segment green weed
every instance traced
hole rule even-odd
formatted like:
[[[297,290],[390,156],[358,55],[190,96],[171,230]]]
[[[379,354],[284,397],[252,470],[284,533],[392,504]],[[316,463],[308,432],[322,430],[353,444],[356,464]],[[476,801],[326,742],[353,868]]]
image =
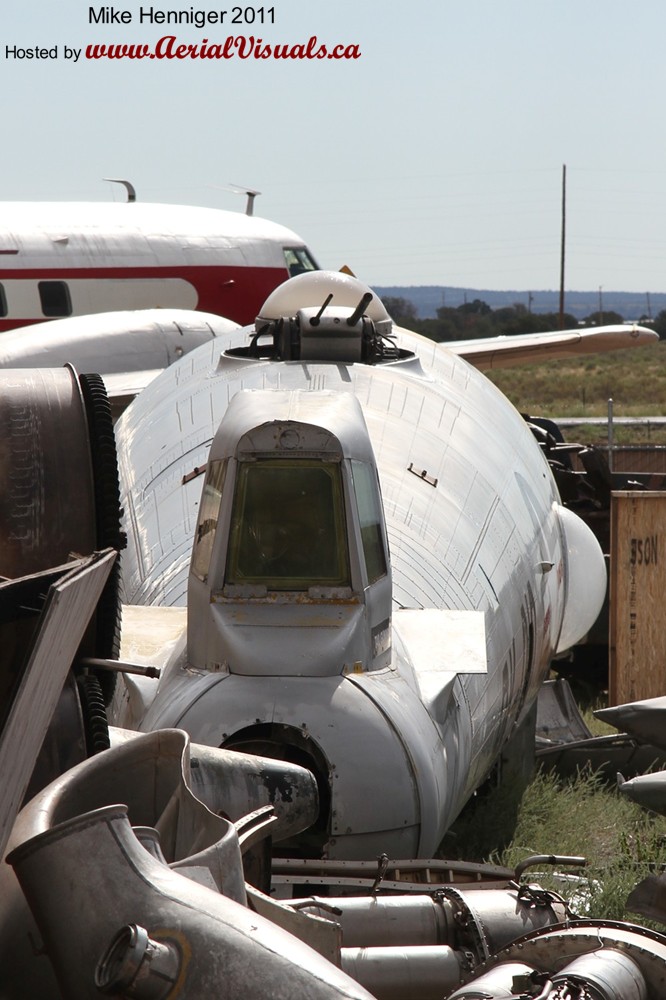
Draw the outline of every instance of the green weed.
[[[497,836],[503,825],[501,788],[477,795],[443,843],[440,853],[451,858],[455,846],[464,847],[464,860],[487,861],[513,868],[528,856],[536,854],[582,856],[589,862],[585,869],[569,869],[574,873],[584,876],[588,899],[587,916],[599,919],[630,920],[664,931],[664,927],[637,917],[625,908],[627,897],[636,884],[653,871],[666,867],[666,818],[649,813],[606,784],[598,773],[583,770],[574,780],[562,780],[553,772],[539,771],[523,795],[511,841],[503,850],[496,850]],[[545,867],[538,880],[543,886],[567,894],[558,881],[549,877]]]

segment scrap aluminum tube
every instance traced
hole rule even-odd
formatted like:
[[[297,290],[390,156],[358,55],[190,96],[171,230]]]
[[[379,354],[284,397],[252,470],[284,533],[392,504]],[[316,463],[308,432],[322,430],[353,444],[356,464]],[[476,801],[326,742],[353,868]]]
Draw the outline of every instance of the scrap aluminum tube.
[[[455,987],[469,970],[466,957],[446,946],[432,947],[412,947],[343,948],[341,952],[342,970],[363,986],[378,1000],[439,1000]]]
[[[169,740],[169,757],[178,755],[184,780],[194,796],[216,814],[223,814],[235,821],[265,804],[274,804],[277,821],[271,832],[274,842],[290,837],[306,829],[315,821],[319,806],[316,779],[306,768],[288,762],[191,743],[188,736],[180,730],[166,730],[154,754],[159,762],[152,770],[164,771],[164,743]],[[150,752],[140,747],[150,734],[143,734],[110,726],[111,745],[114,750],[140,757]],[[94,783],[108,784],[108,776],[94,775]],[[138,789],[137,796],[144,794],[143,789]],[[110,801],[128,801],[122,797]],[[179,733],[169,737],[165,733]],[[132,767],[125,770],[132,775]],[[123,782],[127,787],[128,781],[123,777]],[[117,763],[113,770],[119,771]]]
[[[112,971],[120,965],[140,968],[142,955],[132,957],[132,940],[145,931],[145,949],[167,945],[181,960],[170,998],[230,1000],[290,1000],[297,996],[301,1000],[371,1000],[365,990],[305,944],[247,908],[167,868],[142,847],[130,825],[125,806],[109,806],[65,822],[22,844],[8,856],[35,917],[47,953],[54,967],[61,994],[69,1000],[100,1000],[96,982],[117,981]]]
[[[513,962],[505,962],[476,978],[460,989],[450,994],[447,1000],[478,1000],[483,997],[489,1000],[515,1000],[514,980],[530,975],[534,970],[525,964]]]
[[[640,969],[630,956],[616,949],[604,948],[577,958],[557,974],[552,976],[553,987],[566,986],[592,987],[596,991],[593,995],[601,1000],[646,1000],[648,994],[645,980]]]
[[[554,896],[537,906],[529,895],[523,901],[516,890],[455,889],[451,887],[435,898],[424,895],[326,898],[323,910],[314,899],[311,905],[306,905],[308,900],[292,901],[291,905],[304,912],[330,919],[331,906],[339,911],[334,918],[342,930],[343,947],[366,948],[384,945],[406,946],[447,944],[454,948],[478,951],[477,960],[483,960],[523,934],[562,922],[566,916],[566,906]]]
[[[343,946],[350,948],[365,948],[396,945],[405,946],[448,944],[453,946],[455,933],[453,906],[450,902],[425,896],[383,896],[326,898],[324,907],[319,905],[315,899],[309,906],[305,900],[291,900],[290,905],[301,912],[333,920],[341,926]],[[331,916],[332,909],[336,915]]]
[[[242,817],[241,805],[257,810],[274,800],[284,833],[299,832],[316,816],[317,799],[315,778],[306,769],[284,762],[270,761],[272,770],[265,768],[263,760],[212,748],[192,747],[186,733],[175,730],[126,735],[110,750],[87,759],[47,786],[22,809],[14,824],[7,850],[11,850],[78,816],[109,805],[125,803],[132,825],[159,830],[159,849],[155,833],[150,851],[171,865],[214,848],[214,870],[219,888],[241,902],[246,898],[237,837],[233,825],[216,812]],[[50,963],[42,953],[35,954],[34,941],[38,939],[36,924],[11,866],[2,864],[0,870],[0,990],[3,1000],[11,1000],[16,994],[3,993],[4,980],[23,983],[23,994],[48,998],[53,975]],[[136,915],[129,914],[126,923],[142,923]],[[206,792],[209,800],[206,806],[196,795]]]
[[[566,905],[554,894],[544,894],[537,889],[534,893],[529,886],[524,886],[521,891],[509,890],[489,893],[484,890],[460,890],[454,887],[447,891],[447,897],[458,901],[461,912],[459,919],[477,935],[482,952],[478,957],[481,961],[500,951],[515,939],[533,931],[537,931],[562,922],[567,916]]]
[[[95,504],[90,457],[91,447],[85,409],[78,378],[72,369],[34,370],[26,368],[0,371],[0,437],[3,449],[3,513],[0,528],[0,575],[9,578],[24,576],[68,562],[71,552],[91,553],[96,547]]]

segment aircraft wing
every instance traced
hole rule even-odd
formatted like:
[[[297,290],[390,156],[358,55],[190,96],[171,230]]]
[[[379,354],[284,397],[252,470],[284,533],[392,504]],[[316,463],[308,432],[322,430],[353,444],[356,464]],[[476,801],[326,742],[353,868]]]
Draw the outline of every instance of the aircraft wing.
[[[238,328],[238,324],[219,315],[181,309],[148,309],[110,312],[65,318],[23,327],[3,333],[0,337],[0,368],[51,368],[70,363],[80,372],[94,372],[102,374],[115,416],[165,368],[192,350],[217,337],[226,338]]]
[[[659,337],[653,330],[637,325],[608,325],[587,329],[505,336],[448,342],[443,342],[443,346],[460,356],[481,371],[571,357],[645,345],[658,341]]]
[[[163,368],[139,370],[115,373],[103,373],[101,376],[104,383],[111,407],[114,419],[119,416],[138,394],[158,375],[162,372]]]

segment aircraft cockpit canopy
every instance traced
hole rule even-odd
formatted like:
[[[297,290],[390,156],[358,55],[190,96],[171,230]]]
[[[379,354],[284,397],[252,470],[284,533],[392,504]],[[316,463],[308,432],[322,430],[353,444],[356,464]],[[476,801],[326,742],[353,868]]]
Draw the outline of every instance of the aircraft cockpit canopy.
[[[254,593],[327,591],[330,597],[343,598],[358,593],[388,574],[389,562],[377,470],[361,409],[354,397],[324,394],[323,407],[320,395],[255,391],[239,394],[231,402],[212,447],[201,500],[192,560],[192,574],[203,582],[209,578],[212,588],[227,597],[249,589]],[[264,405],[286,415],[252,425],[261,414]],[[292,419],[290,411],[298,411],[299,419]]]

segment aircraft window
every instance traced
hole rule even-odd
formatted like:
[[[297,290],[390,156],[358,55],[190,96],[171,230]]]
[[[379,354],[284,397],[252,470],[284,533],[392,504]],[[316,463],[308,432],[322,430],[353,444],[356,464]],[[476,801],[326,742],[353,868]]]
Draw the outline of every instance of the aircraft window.
[[[2,284],[0,284],[0,317],[5,317],[8,313],[6,297],[4,288]]]
[[[308,459],[292,460],[267,459],[239,464],[235,495],[225,582],[231,585],[256,584],[276,591],[302,591],[314,586],[337,588],[350,586],[350,576],[340,467],[338,463],[326,463]]]
[[[72,315],[72,309],[71,300],[68,287],[66,283],[61,281],[42,281],[38,283],[38,287],[43,315],[49,317],[65,317]]]
[[[360,523],[362,542],[368,578],[368,583],[372,583],[387,573],[387,562],[381,527],[382,519],[379,487],[374,469],[366,463],[352,460],[351,465]]]
[[[207,579],[212,551],[216,533],[227,461],[214,461],[209,464],[202,494],[192,559],[192,571],[202,582]]]
[[[316,264],[306,248],[291,248],[285,247],[284,252],[287,268],[291,278],[305,272],[314,271],[318,269]]]

